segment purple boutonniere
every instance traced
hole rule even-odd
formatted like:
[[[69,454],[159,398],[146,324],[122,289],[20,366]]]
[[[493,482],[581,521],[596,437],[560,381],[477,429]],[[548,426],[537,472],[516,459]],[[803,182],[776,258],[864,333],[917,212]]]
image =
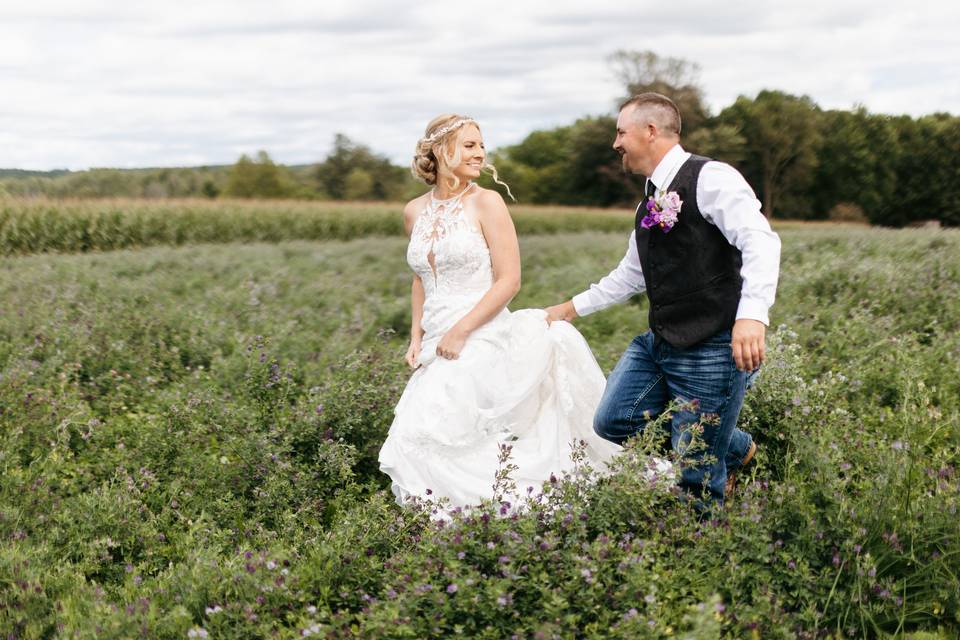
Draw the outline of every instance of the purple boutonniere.
[[[641,221],[641,226],[647,230],[657,225],[667,234],[677,222],[679,213],[683,203],[676,192],[671,191],[659,196],[650,196],[645,205],[647,213]]]

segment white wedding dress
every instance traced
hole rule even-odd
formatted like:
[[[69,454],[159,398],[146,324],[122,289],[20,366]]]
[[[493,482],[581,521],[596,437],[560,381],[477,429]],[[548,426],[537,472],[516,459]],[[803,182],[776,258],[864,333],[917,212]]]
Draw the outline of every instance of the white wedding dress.
[[[501,442],[512,445],[509,462],[517,466],[511,475],[517,494],[505,496],[515,504],[533,487],[537,493],[545,480],[573,468],[572,442],[585,441],[585,460],[601,471],[622,448],[595,435],[592,426],[594,412],[605,387],[605,378],[582,335],[568,322],[547,323],[544,310],[503,311],[468,337],[458,359],[447,360],[436,356],[436,346],[445,333],[482,298],[494,283],[490,253],[476,222],[467,218],[460,197],[440,201],[432,199],[415,223],[407,251],[407,261],[422,281],[425,293],[421,323],[424,333],[419,362],[395,408],[395,418],[379,455],[380,469],[391,477],[393,493],[401,504],[410,496],[448,499],[451,507],[475,505],[493,496]]]

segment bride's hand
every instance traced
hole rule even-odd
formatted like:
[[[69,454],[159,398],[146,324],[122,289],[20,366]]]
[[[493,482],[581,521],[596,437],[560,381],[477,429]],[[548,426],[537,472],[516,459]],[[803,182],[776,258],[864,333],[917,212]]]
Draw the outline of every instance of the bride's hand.
[[[420,365],[418,361],[421,348],[421,342],[418,340],[412,340],[405,356],[406,363],[413,369],[417,369]]]
[[[437,346],[436,352],[438,356],[447,359],[457,359],[467,338],[467,334],[456,327],[454,327],[443,336]]]

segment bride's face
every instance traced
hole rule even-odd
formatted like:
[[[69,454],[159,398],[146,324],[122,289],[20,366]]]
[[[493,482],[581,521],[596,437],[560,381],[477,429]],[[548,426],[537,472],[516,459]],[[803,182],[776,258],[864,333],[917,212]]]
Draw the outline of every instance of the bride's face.
[[[451,169],[453,174],[462,181],[468,181],[478,178],[485,163],[485,149],[481,133],[475,125],[470,124],[465,126],[459,142],[460,146],[461,160],[459,165]]]

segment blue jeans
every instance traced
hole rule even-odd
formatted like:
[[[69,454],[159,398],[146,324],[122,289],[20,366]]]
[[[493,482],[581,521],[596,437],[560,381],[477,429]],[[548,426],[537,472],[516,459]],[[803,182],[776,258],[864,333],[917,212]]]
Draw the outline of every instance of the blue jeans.
[[[608,378],[607,385],[594,419],[594,429],[601,437],[619,443],[644,430],[648,422],[661,414],[673,399],[683,402],[696,401],[698,405],[673,412],[670,427],[671,447],[683,455],[686,463],[681,475],[680,485],[694,495],[701,497],[705,482],[708,490],[706,498],[722,504],[727,471],[738,466],[749,450],[752,440],[750,435],[735,427],[748,381],[752,382],[752,375],[737,369],[732,355],[730,331],[724,331],[686,349],[676,348],[648,332],[633,340]],[[693,437],[689,427],[699,422],[702,426],[702,446],[692,452],[684,452]]]

